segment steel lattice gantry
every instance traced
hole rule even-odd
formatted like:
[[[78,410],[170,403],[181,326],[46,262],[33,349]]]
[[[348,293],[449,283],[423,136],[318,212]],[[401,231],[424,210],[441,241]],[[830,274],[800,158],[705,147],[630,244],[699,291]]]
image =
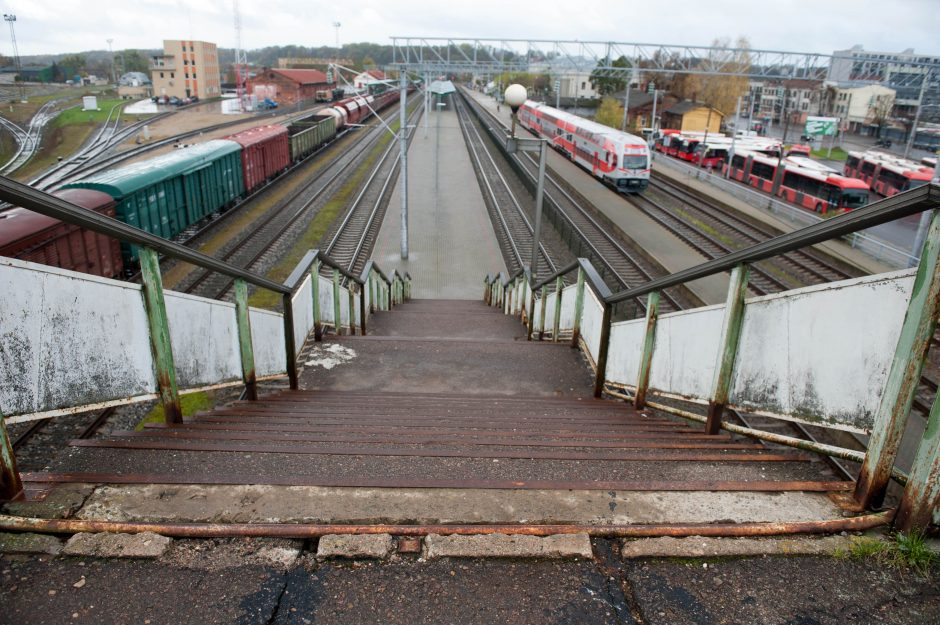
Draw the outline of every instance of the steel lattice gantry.
[[[610,77],[625,77],[637,70],[655,73],[747,76],[756,79],[784,80],[793,79],[826,80],[833,62],[855,62],[854,57],[826,54],[727,47],[672,45],[627,42],[481,38],[441,38],[393,36],[393,59],[389,66],[424,73],[466,73],[537,72],[557,75],[588,74]],[[935,64],[917,55],[895,55],[894,59],[883,61],[893,75],[892,84],[899,85],[898,78],[918,84]],[[616,60],[623,58],[628,62],[626,67]]]

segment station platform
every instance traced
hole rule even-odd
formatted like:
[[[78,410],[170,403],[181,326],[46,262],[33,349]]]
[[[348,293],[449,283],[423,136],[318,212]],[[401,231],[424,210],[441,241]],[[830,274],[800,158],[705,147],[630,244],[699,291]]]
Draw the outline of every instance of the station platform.
[[[522,323],[483,303],[461,300],[414,300],[375,315],[368,336],[330,337],[305,351],[300,391],[269,391],[256,402],[240,401],[192,416],[179,425],[152,424],[137,432],[113,432],[100,438],[75,440],[44,472],[23,474],[29,490],[80,483],[98,485],[77,514],[89,520],[226,522],[619,524],[646,523],[806,522],[842,519],[843,510],[829,497],[849,489],[853,483],[836,480],[824,462],[802,452],[775,449],[728,434],[706,436],[699,425],[592,396],[592,371],[579,352],[565,343],[526,341]],[[30,514],[28,501],[16,513]]]
[[[413,130],[414,136],[409,149],[408,172],[408,210],[409,248],[407,261],[401,258],[401,229],[400,184],[396,183],[372,257],[383,267],[396,267],[412,276],[412,297],[418,299],[478,299],[483,291],[482,280],[487,274],[506,270],[505,266],[454,111],[446,108],[432,113],[426,121],[422,116]],[[425,120],[429,126],[425,135]]]
[[[621,197],[596,180],[593,176],[553,150],[549,150],[547,167],[558,173],[583,196],[587,199],[624,233],[626,237],[640,247],[670,274],[702,263],[708,260],[631,204],[628,197]],[[706,305],[726,302],[729,275],[721,274],[686,283],[686,287]],[[495,99],[476,91],[464,91],[479,103],[508,123],[512,117],[508,107],[502,105],[497,112]],[[527,130],[518,131],[527,134]]]

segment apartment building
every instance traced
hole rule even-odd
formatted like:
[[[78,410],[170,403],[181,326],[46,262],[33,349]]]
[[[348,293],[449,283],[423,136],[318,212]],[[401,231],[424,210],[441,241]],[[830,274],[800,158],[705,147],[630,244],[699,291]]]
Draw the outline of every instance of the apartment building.
[[[152,56],[150,60],[150,68],[154,95],[170,97],[174,96],[181,99],[195,96],[201,98],[217,97],[221,95],[221,81],[217,48],[216,44],[202,41],[182,40],[163,40],[163,54]]]

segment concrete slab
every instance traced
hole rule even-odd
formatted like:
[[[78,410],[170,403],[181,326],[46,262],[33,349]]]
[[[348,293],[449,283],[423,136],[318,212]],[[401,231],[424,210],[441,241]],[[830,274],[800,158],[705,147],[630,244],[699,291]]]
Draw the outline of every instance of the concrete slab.
[[[328,337],[324,345],[336,342],[355,350],[357,357],[351,366],[338,367],[328,370],[307,368],[300,376],[301,389],[312,390],[391,392],[470,393],[485,395],[514,395],[524,390],[527,395],[586,397],[592,396],[593,378],[579,351],[570,349],[561,343],[515,341],[499,343],[484,341],[440,341],[427,337],[421,340],[407,337],[372,340],[368,337]]]
[[[408,201],[409,259],[401,259],[401,235],[400,186],[396,184],[372,257],[383,267],[394,267],[413,276],[412,297],[419,299],[478,299],[482,297],[483,281],[487,273],[505,272],[505,266],[455,114],[451,109],[431,114],[429,134],[424,136],[423,120],[419,120],[409,151]]]
[[[469,558],[539,558],[562,559],[589,559],[593,556],[590,538],[587,534],[554,535],[545,537],[497,534],[460,536],[455,534],[446,536],[431,534],[424,539],[424,557],[429,560],[446,557]]]
[[[321,537],[318,543],[317,554],[318,559],[340,558],[359,559],[387,559],[394,550],[394,543],[390,534],[375,534],[373,535],[328,535]]]
[[[73,535],[67,542],[62,552],[65,555],[110,558],[158,558],[165,553],[171,542],[170,538],[151,532],[145,532],[136,534],[82,533]]]
[[[708,260],[644,214],[626,199],[604,186],[591,175],[558,153],[549,150],[547,166],[560,175],[583,196],[587,199],[641,248],[671,273],[703,263]],[[706,304],[723,303],[727,298],[728,274],[721,274],[687,283],[689,290]],[[508,123],[510,119],[509,107],[502,107],[500,112],[496,112],[494,99],[477,92],[469,92],[474,99]]]
[[[805,521],[842,518],[842,512],[825,494],[793,492],[612,492],[581,490],[530,490],[344,488],[283,486],[161,485],[102,485],[77,516],[89,520],[241,523],[432,524],[466,523],[583,524],[610,525],[628,524]]]
[[[160,559],[161,563],[190,569],[207,570],[218,570],[243,567],[249,565],[273,568],[279,570],[287,570],[295,566],[302,552],[304,541],[295,539],[242,537],[238,538],[194,539],[175,539],[170,548]]]
[[[52,490],[40,501],[17,501],[9,502],[0,507],[4,512],[11,515],[50,519],[67,518],[73,515],[82,505],[95,488],[94,484],[72,483],[53,486]]]
[[[52,535],[31,533],[19,533],[5,532],[0,534],[0,553],[9,554],[44,554],[55,555],[61,552],[63,545],[63,541],[57,537]]]
[[[819,537],[811,536],[800,536],[788,538],[733,538],[699,537],[677,538],[668,537],[627,540],[622,543],[621,554],[623,558],[668,557],[729,557],[771,555],[831,555],[849,550],[857,538],[853,536],[832,535]]]

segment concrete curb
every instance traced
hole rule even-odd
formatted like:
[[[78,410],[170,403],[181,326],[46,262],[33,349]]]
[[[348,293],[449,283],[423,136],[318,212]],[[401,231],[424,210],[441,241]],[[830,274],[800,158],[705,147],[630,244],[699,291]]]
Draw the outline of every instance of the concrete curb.
[[[831,555],[840,551],[848,551],[858,538],[853,536],[834,535],[818,537],[762,538],[737,538],[703,537],[674,538],[668,537],[628,540],[622,542],[621,554],[623,558],[676,557],[722,557],[772,555]]]
[[[432,534],[427,536],[424,542],[424,558],[429,560],[444,557],[491,558],[577,558],[590,559],[593,555],[589,536],[585,534],[554,535],[545,537],[497,534],[477,535],[456,535],[444,536]]]
[[[43,554],[56,555],[62,551],[63,541],[57,537],[47,534],[25,533],[0,533],[0,553],[9,554]]]
[[[326,535],[319,539],[317,554],[317,559],[338,558],[375,559],[387,559],[394,550],[394,543],[390,534],[376,534],[374,535]]]
[[[162,556],[167,550],[171,542],[170,538],[151,532],[144,532],[136,534],[79,533],[72,536],[67,542],[62,551],[62,555],[99,557],[106,558],[157,558]]]

